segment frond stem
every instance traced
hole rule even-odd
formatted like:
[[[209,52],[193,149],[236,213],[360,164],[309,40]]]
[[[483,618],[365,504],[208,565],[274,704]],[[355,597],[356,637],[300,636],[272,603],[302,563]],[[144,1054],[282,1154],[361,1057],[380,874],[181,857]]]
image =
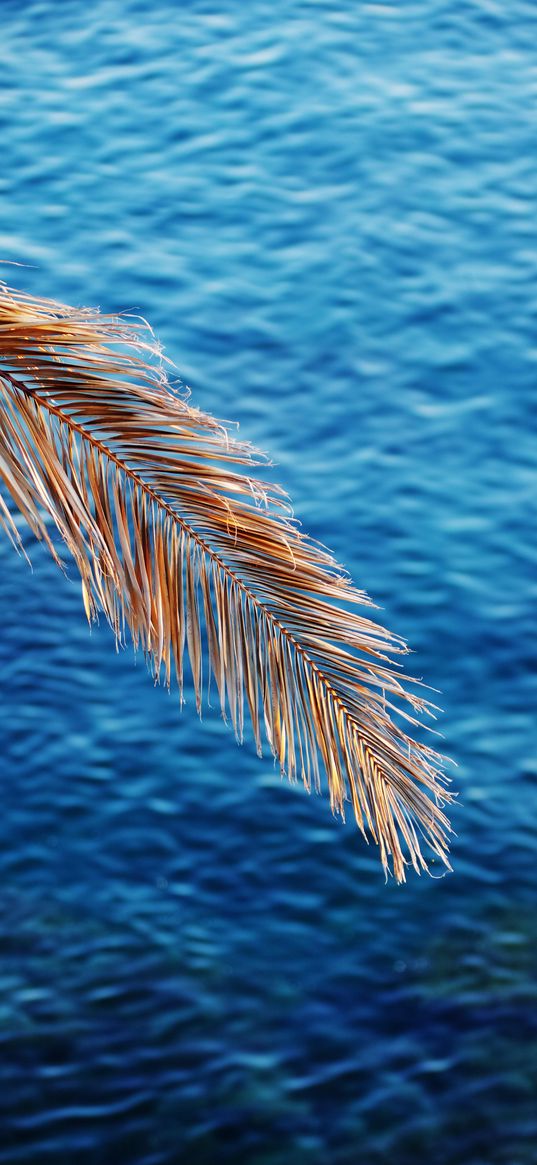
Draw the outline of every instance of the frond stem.
[[[22,383],[9,372],[3,372],[4,377],[10,380],[15,389],[30,396],[102,453],[124,473],[141,489],[197,543],[201,550],[208,554],[217,565],[262,613],[292,645],[294,649],[317,676],[320,682],[330,694],[331,699],[336,703],[357,736],[361,737],[353,715],[325,675],[302,645],[248,586],[188,522],[162,498],[133,470],[124,462],[103,442],[91,434],[47,398],[42,396]],[[362,741],[367,750],[367,741]]]

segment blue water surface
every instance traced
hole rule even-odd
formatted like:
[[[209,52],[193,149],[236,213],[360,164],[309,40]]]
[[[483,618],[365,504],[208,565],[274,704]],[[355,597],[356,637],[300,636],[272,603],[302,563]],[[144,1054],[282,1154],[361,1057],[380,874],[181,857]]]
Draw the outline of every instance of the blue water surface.
[[[535,718],[537,267],[537,8],[524,0],[407,0],[391,4],[341,0],[191,0],[187,2],[4,0],[0,7],[0,257],[29,265],[1,273],[28,291],[74,303],[138,312],[149,319],[201,408],[241,423],[241,434],[269,452],[307,530],[330,547],[381,606],[383,620],[413,646],[412,671],[441,691],[442,731],[462,804],[454,810],[453,876],[385,884],[375,846],[366,847],[353,825],[334,822],[324,800],[282,783],[269,757],[259,762],[251,741],[238,749],[214,706],[198,721],[191,693],[181,714],[176,697],[154,686],[129,649],[117,653],[106,625],[88,632],[74,571],[63,578],[41,545],[29,543],[33,571],[0,540],[1,793],[0,898],[0,1165],[213,1165],[533,1165],[537,1159],[536,861],[537,765]]]

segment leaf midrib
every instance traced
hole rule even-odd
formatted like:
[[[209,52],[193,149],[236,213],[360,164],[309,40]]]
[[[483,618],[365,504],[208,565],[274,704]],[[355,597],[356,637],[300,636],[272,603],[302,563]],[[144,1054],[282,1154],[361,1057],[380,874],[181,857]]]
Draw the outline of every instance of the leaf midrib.
[[[182,528],[252,602],[292,645],[295,651],[300,654],[330,695],[331,699],[336,703],[356,734],[368,749],[367,743],[362,737],[353,714],[307,651],[285,626],[224,560],[182,516],[175,510],[135,471],[117,456],[104,442],[97,438],[46,397],[42,397],[34,390],[28,387],[9,372],[4,372],[4,376],[10,381],[15,389],[33,398],[40,407],[44,407],[102,453],[124,473]]]

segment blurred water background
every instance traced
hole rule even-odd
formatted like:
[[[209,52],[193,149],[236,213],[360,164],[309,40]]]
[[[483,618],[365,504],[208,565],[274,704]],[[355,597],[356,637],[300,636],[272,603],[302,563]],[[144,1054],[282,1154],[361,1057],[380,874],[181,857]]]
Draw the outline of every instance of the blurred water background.
[[[365,847],[354,827],[333,822],[326,802],[280,782],[270,759],[258,761],[250,741],[239,750],[213,707],[199,724],[191,696],[183,713],[128,651],[116,653],[106,625],[88,633],[76,580],[62,577],[40,546],[31,546],[33,572],[1,541],[0,1163],[211,1165],[356,1165],[533,1165],[537,1159],[535,600],[537,305],[537,7],[519,0],[412,0],[396,4],[311,0],[163,3],[4,0],[0,9],[0,257],[33,266],[1,269],[15,286],[75,303],[139,312],[149,319],[201,408],[241,422],[241,434],[270,452],[306,529],[329,546],[384,609],[381,618],[415,648],[411,669],[441,691],[443,749],[458,761],[453,876],[385,884],[375,848]]]

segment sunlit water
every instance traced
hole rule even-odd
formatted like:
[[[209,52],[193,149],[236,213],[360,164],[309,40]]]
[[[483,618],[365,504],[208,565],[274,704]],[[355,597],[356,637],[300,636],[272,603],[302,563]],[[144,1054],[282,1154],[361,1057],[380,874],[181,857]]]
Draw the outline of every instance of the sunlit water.
[[[26,289],[76,303],[140,312],[151,321],[201,408],[241,422],[241,433],[269,452],[306,528],[330,547],[383,608],[382,618],[415,648],[411,669],[441,691],[443,748],[458,764],[452,877],[385,884],[375,848],[365,846],[353,827],[333,822],[326,802],[281,783],[269,757],[259,762],[251,742],[238,750],[214,706],[198,722],[191,696],[181,715],[175,697],[155,688],[129,650],[116,654],[108,628],[86,629],[77,580],[62,577],[40,546],[30,546],[33,571],[0,542],[2,780],[0,930],[0,1163],[320,1165],[533,1165],[537,1157],[535,602],[537,291],[535,108],[537,13],[532,3],[461,2],[380,4],[303,2],[153,4],[16,2],[0,5],[0,256],[34,266],[2,273]]]

